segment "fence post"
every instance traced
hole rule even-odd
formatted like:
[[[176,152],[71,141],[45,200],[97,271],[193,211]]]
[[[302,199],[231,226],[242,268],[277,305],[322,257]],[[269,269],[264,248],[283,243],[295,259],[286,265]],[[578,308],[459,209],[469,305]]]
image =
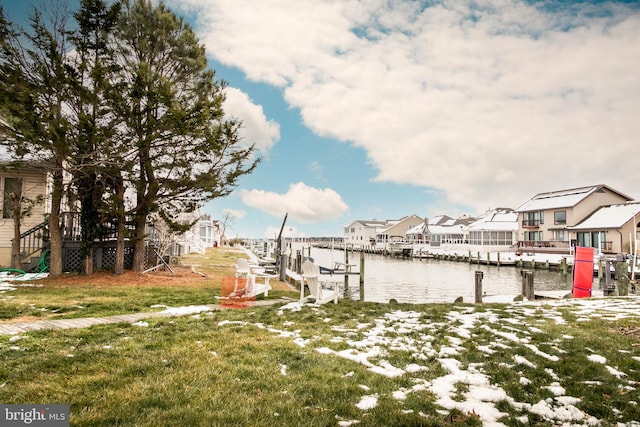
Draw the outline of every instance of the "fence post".
[[[482,303],[482,295],[483,293],[482,288],[483,272],[481,271],[476,271],[475,274],[475,303]]]

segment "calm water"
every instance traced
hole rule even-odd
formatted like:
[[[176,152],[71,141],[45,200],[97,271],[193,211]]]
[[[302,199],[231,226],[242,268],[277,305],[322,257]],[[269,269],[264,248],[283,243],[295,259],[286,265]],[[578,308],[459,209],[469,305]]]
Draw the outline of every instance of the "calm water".
[[[498,267],[432,259],[403,259],[365,254],[365,300],[373,302],[387,302],[392,298],[405,303],[452,302],[459,297],[463,297],[464,302],[473,302],[475,297],[475,271],[483,271],[483,291],[488,295],[515,295],[521,293],[522,287],[521,270],[511,266]],[[559,271],[534,270],[534,289],[539,290],[571,290],[571,277],[563,277]],[[344,251],[311,248],[311,256],[318,265],[332,267],[335,261],[344,262],[345,257]],[[354,299],[359,297],[359,276],[350,276],[349,289]],[[353,271],[360,271],[360,253],[349,252],[349,264],[355,264]],[[333,276],[333,280],[343,282],[345,276]],[[308,246],[303,253],[307,257],[309,253]],[[292,253],[296,253],[295,246]]]

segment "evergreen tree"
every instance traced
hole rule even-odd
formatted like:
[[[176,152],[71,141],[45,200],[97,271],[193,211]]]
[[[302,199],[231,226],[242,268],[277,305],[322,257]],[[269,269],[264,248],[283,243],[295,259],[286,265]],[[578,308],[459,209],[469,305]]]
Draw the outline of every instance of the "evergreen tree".
[[[3,14],[0,23],[0,109],[5,119],[0,123],[4,136],[2,143],[15,160],[28,159],[30,164],[41,168],[50,174],[52,183],[51,210],[48,220],[51,251],[50,260],[50,274],[54,276],[62,273],[62,239],[60,225],[60,210],[65,190],[64,167],[70,153],[68,137],[72,132],[65,102],[69,95],[69,75],[67,29],[68,14],[62,8],[52,11],[49,25],[45,24],[40,13],[36,9],[30,19],[30,31],[16,29]]]
[[[252,172],[259,160],[253,158],[253,146],[242,146],[238,136],[239,122],[232,119],[225,119],[222,104],[224,100],[224,83],[215,80],[214,72],[207,69],[205,52],[191,28],[161,3],[155,7],[149,0],[125,2],[117,34],[116,62],[120,64],[114,108],[121,120],[119,137],[132,151],[131,157],[134,161],[133,174],[124,178],[132,183],[136,196],[134,209],[135,231],[134,270],[143,270],[145,228],[150,214],[156,212],[171,226],[178,229],[192,225],[179,223],[180,213],[192,212],[207,200],[229,194],[241,175]]]
[[[79,28],[70,37],[75,47],[74,66],[75,74],[72,103],[77,121],[77,139],[74,145],[75,151],[71,159],[74,182],[80,204],[81,250],[84,260],[84,274],[93,274],[93,253],[95,242],[104,236],[104,224],[109,218],[108,211],[104,197],[107,182],[114,182],[108,175],[118,168],[113,164],[119,160],[113,157],[107,157],[115,144],[112,118],[106,97],[109,93],[110,79],[115,68],[112,59],[111,36],[119,15],[120,7],[119,2],[109,6],[102,0],[82,0],[78,11],[74,15]]]

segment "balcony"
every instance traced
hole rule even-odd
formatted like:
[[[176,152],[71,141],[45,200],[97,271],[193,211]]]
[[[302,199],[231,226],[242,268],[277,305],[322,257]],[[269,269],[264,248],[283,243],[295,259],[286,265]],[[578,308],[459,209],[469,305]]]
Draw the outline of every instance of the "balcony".
[[[540,220],[535,219],[533,220],[523,220],[522,223],[522,227],[525,228],[531,229],[534,228],[539,228],[540,224]]]

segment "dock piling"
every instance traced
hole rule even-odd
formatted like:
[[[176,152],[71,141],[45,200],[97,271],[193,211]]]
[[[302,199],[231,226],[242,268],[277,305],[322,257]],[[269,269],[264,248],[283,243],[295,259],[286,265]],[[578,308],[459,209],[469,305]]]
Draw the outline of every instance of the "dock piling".
[[[482,303],[482,298],[483,292],[482,288],[483,272],[481,271],[476,271],[475,274],[475,303]]]

